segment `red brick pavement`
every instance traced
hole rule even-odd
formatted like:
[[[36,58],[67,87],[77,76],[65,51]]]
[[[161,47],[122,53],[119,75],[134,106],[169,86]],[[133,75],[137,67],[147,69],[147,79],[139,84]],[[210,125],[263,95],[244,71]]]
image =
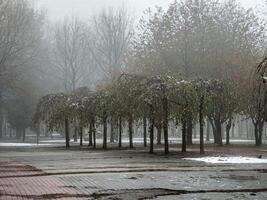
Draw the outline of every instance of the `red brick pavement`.
[[[33,199],[31,200],[42,199],[84,199],[85,195],[81,194],[74,188],[67,188],[64,184],[54,177],[50,176],[46,176],[44,172],[34,167],[17,162],[9,161],[0,161],[0,199],[3,200],[15,199],[13,200],[21,199],[26,200]]]

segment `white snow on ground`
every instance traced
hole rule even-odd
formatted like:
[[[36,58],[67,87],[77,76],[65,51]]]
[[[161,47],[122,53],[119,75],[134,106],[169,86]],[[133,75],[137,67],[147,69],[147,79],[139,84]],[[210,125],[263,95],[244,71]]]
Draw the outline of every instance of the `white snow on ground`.
[[[24,147],[39,146],[48,146],[52,144],[40,144],[26,143],[0,143],[0,147]]]
[[[211,157],[193,158],[185,158],[185,160],[201,161],[204,162],[214,164],[256,164],[267,163],[267,159],[263,159],[247,157],[243,157],[239,156],[241,157]]]
[[[63,139],[55,139],[57,140],[52,139],[50,140],[42,140],[39,142],[46,143],[65,143],[65,140]]]

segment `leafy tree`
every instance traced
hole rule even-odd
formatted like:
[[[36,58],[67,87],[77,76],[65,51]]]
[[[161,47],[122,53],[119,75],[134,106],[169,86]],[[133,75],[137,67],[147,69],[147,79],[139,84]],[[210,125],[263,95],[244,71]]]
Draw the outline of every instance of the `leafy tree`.
[[[70,99],[67,95],[60,93],[62,94],[55,94],[47,95],[40,99],[39,103],[38,103],[34,117],[34,125],[36,129],[38,129],[41,122],[45,122],[51,130],[52,129],[60,130],[64,127],[65,132],[66,148],[69,148],[70,145],[69,142],[70,137],[69,132],[69,127],[71,114],[72,114],[69,109],[70,103]],[[38,130],[37,133],[38,135]]]
[[[265,76],[266,70],[267,60],[266,58],[262,60],[258,66],[256,73],[248,80],[246,81],[250,84],[245,84],[241,91],[242,98],[241,101],[243,102],[243,106],[241,112],[243,114],[250,117],[252,120],[254,127],[255,144],[258,146],[262,145],[262,139],[263,129],[264,123],[266,119],[266,104],[267,100],[265,84]]]
[[[172,91],[171,97],[171,101],[173,106],[172,111],[172,116],[177,122],[182,124],[182,152],[186,152],[186,142],[187,122],[188,116],[193,116],[195,115],[193,114],[197,112],[196,101],[197,98],[195,89],[194,88],[192,82],[182,80],[181,81],[177,80],[176,79],[173,85],[174,89]]]

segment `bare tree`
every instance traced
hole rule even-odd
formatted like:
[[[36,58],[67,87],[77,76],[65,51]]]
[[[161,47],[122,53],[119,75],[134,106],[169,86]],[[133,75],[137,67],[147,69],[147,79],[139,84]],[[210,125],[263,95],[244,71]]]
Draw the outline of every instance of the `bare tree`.
[[[92,50],[94,58],[99,67],[99,71],[106,79],[110,80],[114,80],[123,70],[125,63],[127,53],[129,46],[133,33],[133,20],[125,8],[121,8],[117,10],[110,8],[106,10],[103,10],[101,14],[94,18],[94,22],[95,40],[92,46]]]
[[[34,10],[26,0],[1,0],[0,3],[0,136],[1,138],[2,124],[2,120],[3,106],[4,100],[8,90],[12,90],[15,81],[22,72],[33,63],[40,54],[40,50],[39,46],[42,35],[42,29],[43,15],[40,13]]]
[[[70,19],[66,18],[63,24],[61,24],[56,28],[55,39],[53,44],[55,48],[53,63],[57,71],[57,74],[61,80],[63,85],[66,92],[69,93],[73,91],[78,87],[82,86],[82,85],[86,78],[87,80],[93,69],[90,65],[89,56],[89,50],[88,37],[89,33],[88,26],[77,18],[73,17]]]

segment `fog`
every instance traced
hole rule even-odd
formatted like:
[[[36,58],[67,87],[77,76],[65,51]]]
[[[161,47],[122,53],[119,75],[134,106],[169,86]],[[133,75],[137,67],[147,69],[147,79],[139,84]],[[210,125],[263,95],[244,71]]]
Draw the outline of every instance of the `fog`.
[[[112,141],[114,141],[113,132],[116,128],[122,134],[129,133],[131,138],[142,135],[141,123],[146,128],[149,123],[151,134],[157,129],[159,144],[161,137],[161,130],[165,130],[165,136],[181,137],[181,131],[188,136],[187,140],[192,143],[193,131],[195,138],[202,137],[205,128],[206,139],[214,139],[214,143],[221,145],[225,137],[229,144],[230,132],[232,139],[253,139],[259,147],[264,139],[265,123],[267,108],[266,104],[267,94],[264,85],[266,77],[267,49],[266,10],[267,2],[263,0],[239,0],[223,1],[209,0],[205,1],[195,0],[182,1],[166,0],[20,0],[0,0],[0,138],[23,140],[30,138],[49,137],[54,133],[66,138],[67,146],[71,137],[77,140],[78,129],[83,133],[83,129],[97,130],[107,139],[107,128]]]
[[[174,2],[171,0],[55,0],[35,0],[36,8],[46,10],[50,20],[54,21],[61,20],[67,15],[76,15],[85,20],[89,19],[89,16],[94,15],[102,9],[106,7],[119,7],[123,5],[129,9],[130,11],[134,13],[136,17],[140,17],[147,8],[153,8],[156,6],[160,6],[166,9],[171,2]],[[253,8],[262,7],[264,0],[238,0],[241,4],[247,8]]]

